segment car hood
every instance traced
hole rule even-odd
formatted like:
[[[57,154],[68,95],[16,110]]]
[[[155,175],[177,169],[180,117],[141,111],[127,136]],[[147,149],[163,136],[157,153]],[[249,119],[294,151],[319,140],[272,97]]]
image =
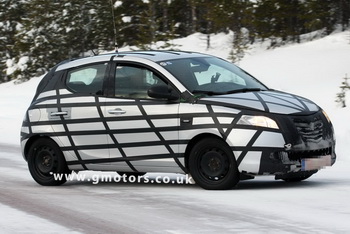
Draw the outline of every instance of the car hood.
[[[300,114],[314,112],[320,110],[320,109],[316,104],[309,100],[302,97],[291,94],[278,91],[270,91],[266,91],[248,92],[231,94],[214,96],[203,98],[201,98],[201,101],[213,103],[214,101],[218,105],[222,105],[229,106],[233,108],[242,109],[246,109],[262,111],[269,113],[284,114]]]

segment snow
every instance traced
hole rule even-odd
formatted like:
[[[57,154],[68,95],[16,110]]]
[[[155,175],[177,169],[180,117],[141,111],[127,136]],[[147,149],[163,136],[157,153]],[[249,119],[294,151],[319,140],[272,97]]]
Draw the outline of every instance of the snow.
[[[7,68],[7,72],[6,70],[7,75],[10,75],[17,70],[24,71],[27,67],[27,63],[29,59],[29,57],[28,56],[25,56],[21,57],[17,63],[17,64],[11,59],[9,59],[6,61],[8,69]]]
[[[293,185],[271,180],[271,178],[261,177],[251,181],[241,182],[238,188],[230,191],[208,191],[180,186],[176,187],[162,186],[154,187],[137,185],[132,187],[124,186],[120,188],[113,186],[91,187],[87,185],[79,186],[73,182],[73,186],[66,188],[68,192],[74,191],[73,205],[79,205],[80,198],[85,190],[97,196],[102,193],[128,196],[127,192],[143,198],[151,197],[157,201],[154,205],[155,218],[160,218],[156,215],[159,211],[171,216],[158,203],[158,199],[164,202],[175,202],[188,206],[193,206],[203,210],[208,208],[208,217],[196,218],[188,217],[193,223],[205,222],[210,223],[218,229],[222,228],[224,220],[214,220],[215,216],[209,213],[209,206],[227,208],[227,212],[234,212],[239,216],[237,225],[233,230],[251,233],[260,232],[265,232],[277,233],[283,225],[292,232],[306,233],[311,232],[317,233],[350,232],[350,205],[348,196],[350,192],[350,156],[350,126],[349,122],[350,114],[350,108],[340,108],[335,101],[336,94],[340,91],[339,87],[345,74],[350,74],[350,46],[348,38],[348,32],[339,32],[320,39],[299,44],[292,44],[266,51],[266,43],[255,43],[250,49],[239,65],[271,88],[294,93],[313,100],[325,110],[332,120],[335,130],[337,142],[336,151],[338,159],[333,167],[324,169],[300,185]],[[0,144],[19,146],[19,136],[22,120],[25,112],[31,101],[41,77],[23,83],[17,84],[13,81],[0,85]],[[41,230],[48,226],[60,231],[72,231],[63,227],[26,212],[7,206],[0,201],[0,212],[9,215],[1,217],[0,226],[5,227],[5,232],[27,232]],[[211,47],[207,50],[206,35],[197,33],[185,38],[172,40],[178,49],[201,52],[215,55],[227,59],[229,55],[232,35],[220,34],[211,36]],[[11,159],[22,163],[23,168],[25,164],[20,155],[16,155],[16,159]],[[20,219],[23,227],[14,226],[15,219]],[[28,224],[36,222],[42,225],[37,229]],[[186,227],[198,232],[189,223]],[[254,225],[266,228],[257,231]],[[41,193],[40,187],[35,187],[36,193]],[[257,214],[262,215],[251,224],[251,219],[257,219]],[[22,180],[27,177],[18,175],[18,179]],[[2,173],[9,174],[10,167]],[[10,156],[2,158],[10,161]],[[185,232],[179,229],[172,232]],[[24,169],[20,168],[19,173],[23,173]],[[346,101],[350,107],[350,98]],[[30,189],[31,183],[25,185]],[[134,198],[136,203],[142,201]],[[78,186],[77,190],[71,189]]]
[[[7,206],[0,203],[0,209],[1,213],[6,214],[6,218],[0,219],[0,225],[3,233],[43,233],[47,233],[49,229],[51,233],[57,233],[57,234],[65,232],[74,233],[78,233],[80,232],[75,232],[64,227],[39,217],[31,215],[25,212]],[[18,222],[21,219],[21,224],[19,227]]]
[[[114,5],[114,8],[116,8],[120,7],[123,3],[122,1],[116,1]]]
[[[123,16],[122,19],[123,22],[126,23],[130,23],[132,19],[132,17],[130,16]]]
[[[33,97],[35,93],[36,88],[41,78],[33,78],[27,82],[19,84],[15,84],[15,81],[11,81],[0,85],[0,107],[2,111],[0,113],[0,132],[5,134],[0,134],[0,142],[2,143],[19,145],[19,136],[21,127],[21,123],[23,119],[26,110],[31,102]]]

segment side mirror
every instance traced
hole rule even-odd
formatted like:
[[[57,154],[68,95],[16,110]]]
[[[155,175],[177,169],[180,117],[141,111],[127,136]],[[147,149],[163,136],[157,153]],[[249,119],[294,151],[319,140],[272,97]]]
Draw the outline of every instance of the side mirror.
[[[172,88],[165,85],[154,85],[156,86],[152,86],[148,91],[148,96],[153,98],[160,99],[176,100],[177,100],[181,97],[176,93],[176,91],[172,89]]]

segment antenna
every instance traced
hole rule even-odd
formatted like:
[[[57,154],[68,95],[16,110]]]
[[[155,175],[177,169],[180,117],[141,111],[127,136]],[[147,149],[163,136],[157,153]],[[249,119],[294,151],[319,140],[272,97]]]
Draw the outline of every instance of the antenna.
[[[92,48],[91,50],[94,56],[98,55],[97,54]]]
[[[112,15],[113,22],[114,34],[115,51],[117,54],[118,52],[118,48],[117,37],[117,33],[115,20],[115,16],[113,6],[113,2],[114,1],[110,0]]]

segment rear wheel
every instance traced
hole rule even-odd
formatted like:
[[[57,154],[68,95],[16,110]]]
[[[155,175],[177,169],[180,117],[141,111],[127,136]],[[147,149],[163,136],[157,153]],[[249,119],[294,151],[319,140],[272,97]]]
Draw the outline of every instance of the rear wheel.
[[[210,137],[211,138],[206,138],[198,142],[192,149],[190,153],[189,160],[189,168],[191,175],[198,185],[205,189],[214,190],[218,190],[229,189],[235,186],[239,181],[239,174],[237,164],[232,151],[228,145],[224,142],[218,138]]]
[[[70,173],[65,160],[63,154],[56,143],[49,139],[45,138],[42,138],[35,141],[31,146],[29,150],[28,157],[28,164],[29,170],[34,180],[38,183],[45,186],[60,185],[66,182],[66,178],[65,175]]]

